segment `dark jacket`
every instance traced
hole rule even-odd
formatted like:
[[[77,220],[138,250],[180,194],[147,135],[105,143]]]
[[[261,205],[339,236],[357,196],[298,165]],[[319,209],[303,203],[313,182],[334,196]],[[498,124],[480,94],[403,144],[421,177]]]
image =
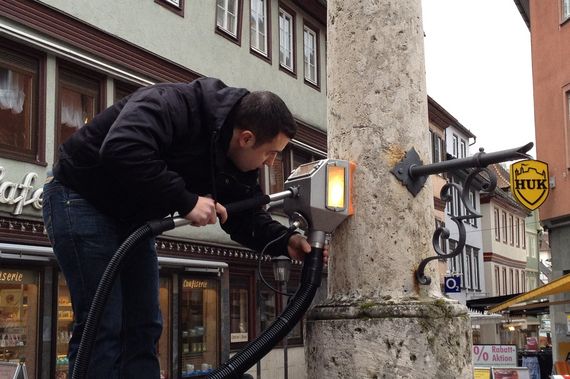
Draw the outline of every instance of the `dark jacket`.
[[[68,139],[59,149],[59,159],[54,168],[54,176],[65,185],[79,193],[103,212],[125,222],[138,225],[150,220],[164,217],[175,212],[183,216],[193,209],[200,195],[213,195],[222,205],[261,194],[258,182],[258,171],[240,172],[226,156],[232,134],[232,126],[226,121],[233,107],[249,91],[245,89],[228,87],[218,79],[204,78],[189,83],[159,84],[143,88],[100,113]],[[268,242],[283,233],[291,233],[261,208],[232,215],[222,227],[235,241],[258,251]],[[288,236],[269,249],[277,254],[285,254]]]

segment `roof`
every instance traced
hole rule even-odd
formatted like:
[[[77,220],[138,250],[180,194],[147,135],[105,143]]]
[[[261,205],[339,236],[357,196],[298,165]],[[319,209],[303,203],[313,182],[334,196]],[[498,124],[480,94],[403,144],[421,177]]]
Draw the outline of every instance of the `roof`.
[[[464,133],[468,138],[476,138],[476,136],[468,129],[464,126],[444,108],[432,98],[428,94],[428,107],[429,111],[428,114],[432,122],[444,129],[450,126],[452,126],[458,129]]]
[[[514,0],[514,2],[518,9],[520,13],[523,20],[529,29],[530,31],[530,11],[529,0]]]

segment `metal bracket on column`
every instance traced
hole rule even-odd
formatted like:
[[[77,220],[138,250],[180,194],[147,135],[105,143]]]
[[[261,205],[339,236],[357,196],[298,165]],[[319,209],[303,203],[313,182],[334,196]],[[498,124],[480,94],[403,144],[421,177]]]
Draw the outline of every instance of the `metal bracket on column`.
[[[441,190],[440,197],[445,202],[450,202],[452,198],[451,189],[455,188],[460,195],[461,200],[466,210],[465,215],[453,216],[452,221],[457,225],[459,236],[456,248],[450,254],[445,254],[440,248],[440,238],[448,239],[450,235],[449,229],[442,227],[437,228],[432,238],[432,245],[437,255],[423,259],[416,271],[416,278],[420,284],[427,285],[431,283],[431,279],[424,274],[426,264],[435,259],[451,259],[462,252],[466,241],[466,233],[464,222],[466,220],[483,217],[474,210],[469,201],[470,188],[474,180],[480,173],[484,172],[488,178],[483,185],[483,191],[488,192],[494,191],[497,181],[496,175],[485,167],[491,164],[514,160],[532,158],[526,153],[534,146],[532,142],[520,147],[486,154],[482,149],[471,157],[459,159],[454,159],[432,164],[424,165],[414,148],[410,149],[402,160],[391,171],[407,188],[413,196],[417,196],[427,179],[428,175],[470,169],[463,187],[456,183],[446,183]]]

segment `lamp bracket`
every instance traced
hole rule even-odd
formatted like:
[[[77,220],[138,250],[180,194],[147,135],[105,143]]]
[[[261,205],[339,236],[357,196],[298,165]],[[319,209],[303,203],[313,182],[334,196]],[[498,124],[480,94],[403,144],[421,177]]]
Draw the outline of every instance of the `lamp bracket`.
[[[519,147],[486,154],[481,147],[478,153],[466,158],[448,160],[431,164],[424,165],[415,149],[411,148],[405,155],[402,160],[395,165],[391,172],[408,190],[415,197],[421,191],[429,175],[434,174],[460,172],[467,175],[463,186],[457,183],[448,182],[441,188],[440,197],[445,203],[453,201],[452,190],[457,192],[465,210],[464,214],[453,215],[451,219],[457,226],[459,236],[456,247],[448,255],[441,247],[441,240],[449,238],[450,234],[449,230],[443,226],[437,228],[432,237],[432,245],[437,255],[426,258],[421,261],[416,272],[416,278],[421,285],[430,285],[431,279],[424,274],[426,264],[435,259],[452,259],[463,251],[466,241],[466,234],[465,223],[469,223],[473,219],[482,217],[474,208],[469,196],[473,184],[476,178],[481,184],[482,190],[486,192],[493,192],[497,183],[496,175],[486,167],[491,164],[522,159],[533,159],[526,153],[535,145],[531,142]],[[485,173],[487,178],[481,178],[480,173]]]

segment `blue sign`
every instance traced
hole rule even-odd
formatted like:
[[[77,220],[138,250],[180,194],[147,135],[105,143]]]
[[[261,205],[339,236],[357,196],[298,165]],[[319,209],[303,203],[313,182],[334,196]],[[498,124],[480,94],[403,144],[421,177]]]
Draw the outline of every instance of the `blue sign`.
[[[444,281],[445,288],[444,292],[447,293],[458,293],[462,290],[460,289],[461,285],[461,276],[457,275],[454,275],[450,276],[445,276]]]

